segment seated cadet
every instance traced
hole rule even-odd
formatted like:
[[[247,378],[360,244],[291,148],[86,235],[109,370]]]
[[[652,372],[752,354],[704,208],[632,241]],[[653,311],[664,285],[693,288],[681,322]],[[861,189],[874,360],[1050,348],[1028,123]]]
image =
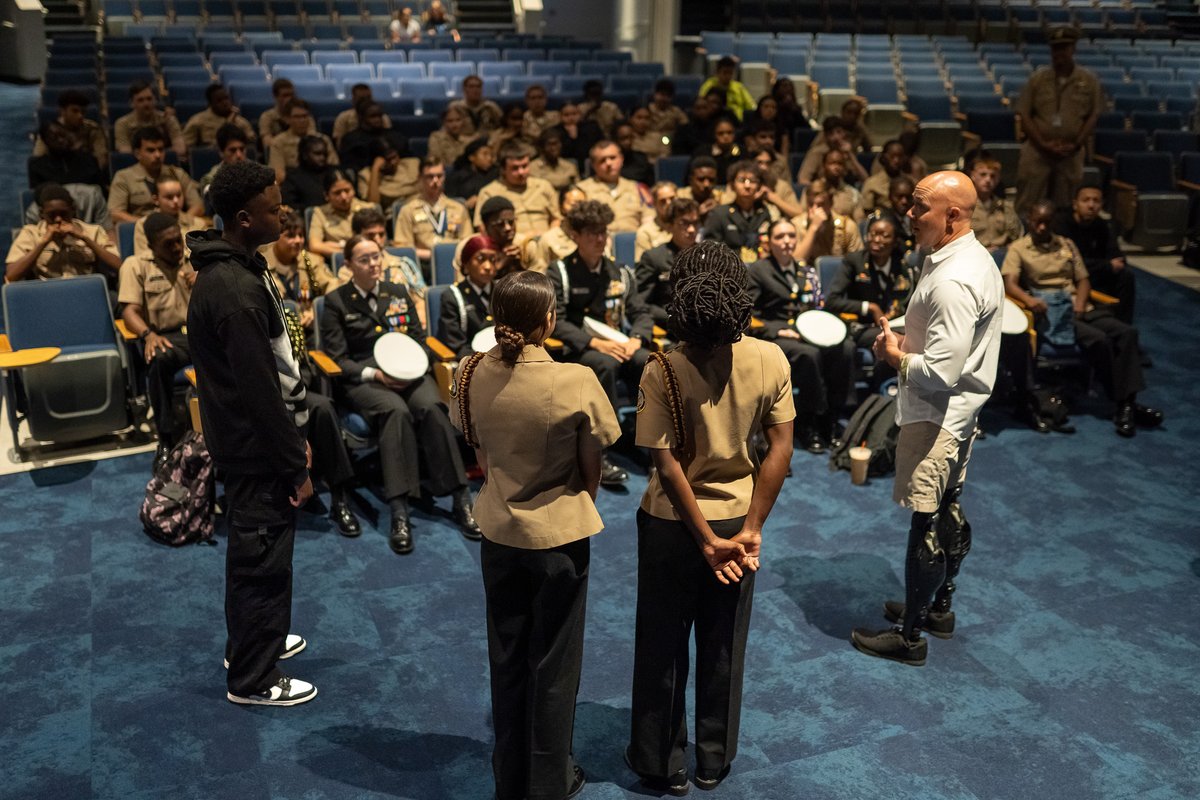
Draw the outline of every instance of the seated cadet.
[[[354,171],[369,168],[378,156],[377,147],[380,143],[387,144],[396,151],[398,158],[409,157],[408,139],[398,131],[385,124],[386,117],[380,104],[368,98],[358,102],[355,107],[358,123],[356,127],[348,132],[339,140],[335,140],[339,148],[339,158],[346,168]]]
[[[491,240],[502,257],[497,266],[497,277],[501,277],[516,269],[525,269],[541,272],[547,271],[547,262],[544,257],[538,239],[533,237],[518,238],[518,232],[515,210],[511,202],[503,196],[497,196],[488,200],[482,209],[483,232]],[[455,256],[456,278],[462,279],[460,255]]]
[[[549,264],[567,257],[575,251],[577,247],[566,226],[565,219],[569,211],[579,203],[587,199],[583,192],[576,186],[572,185],[560,192],[560,210],[564,223],[541,235],[538,239],[542,263]]]
[[[519,235],[518,242],[523,242],[525,238],[538,236],[562,223],[557,192],[548,181],[530,176],[530,159],[533,154],[532,149],[522,141],[511,141],[504,144],[498,152],[499,174],[496,179],[485,186],[479,192],[474,221],[477,228],[482,224],[481,211],[491,197],[503,197],[511,202],[515,211]]]
[[[738,59],[727,55],[721,57],[716,64],[714,75],[706,80],[699,90],[699,96],[707,96],[711,89],[718,88],[723,96],[722,106],[740,123],[746,112],[752,111],[757,107],[753,97],[744,84],[734,79],[735,71],[738,65]]]
[[[326,164],[334,166],[339,165],[339,158],[332,139],[322,133],[313,131],[313,118],[310,104],[303,99],[293,98],[285,108],[284,118],[288,125],[287,129],[276,135],[270,148],[268,164],[276,173],[277,181],[281,182],[285,179],[287,170],[299,165],[300,142],[307,136],[316,136],[326,143]]]
[[[803,209],[799,202],[793,185],[785,172],[781,177],[778,170],[783,161],[772,148],[753,150],[750,157],[759,168],[763,176],[763,199],[778,208],[781,216],[793,217],[801,213]],[[734,201],[734,193],[731,187],[726,187],[721,198],[726,204]]]
[[[620,149],[623,161],[621,176],[647,186],[654,183],[655,174],[652,161],[643,153],[633,148],[634,138],[634,128],[627,122],[621,121],[614,127],[614,140]]]
[[[109,189],[108,206],[114,224],[133,222],[156,209],[152,191],[157,180],[163,176],[172,177],[183,186],[186,211],[193,216],[203,216],[203,202],[194,183],[182,168],[164,163],[165,153],[165,141],[160,130],[151,127],[140,129],[134,133],[132,141],[137,164],[117,171],[114,175]]]
[[[897,139],[905,153],[906,163],[904,173],[912,177],[914,181],[919,181],[930,173],[928,164],[917,153],[920,141],[920,132],[919,127],[906,127],[899,135]],[[874,175],[886,170],[882,150],[876,157],[870,169],[870,174]]]
[[[888,188],[891,180],[902,175],[912,177],[907,154],[900,140],[892,139],[884,144],[879,159],[882,169],[878,172],[872,173],[861,185],[861,209],[864,215],[869,215],[881,208],[889,208]]]
[[[668,136],[652,127],[650,111],[644,107],[640,107],[633,110],[629,118],[629,124],[633,133],[633,140],[630,148],[642,154],[652,163],[657,162],[659,158],[670,155],[670,145]]]
[[[371,86],[364,83],[357,83],[351,86],[350,107],[338,114],[335,118],[332,130],[332,138],[336,146],[341,149],[347,145],[344,140],[347,135],[360,128],[363,110],[359,107],[366,103],[374,103]],[[377,123],[384,129],[390,129],[392,125],[389,117],[380,110],[380,118]]]
[[[858,318],[849,324],[850,336],[859,347],[870,349],[881,330],[881,318],[893,319],[904,314],[908,299],[915,284],[912,268],[905,264],[904,252],[897,241],[895,222],[890,215],[877,214],[867,219],[867,250],[846,254],[838,271],[826,290],[825,310],[835,314],[853,314]],[[883,361],[876,361],[872,375],[872,389],[876,388],[885,380],[895,375],[895,371]]]
[[[662,78],[655,83],[650,102],[647,107],[651,129],[668,138],[672,139],[677,129],[682,126],[688,124],[688,115],[675,103],[676,89],[674,82],[666,78]]]
[[[561,131],[553,127],[544,131],[538,139],[538,157],[530,161],[530,175],[546,180],[559,192],[578,182],[580,178],[578,167],[572,159],[562,158],[563,144],[563,135]]]
[[[672,295],[671,270],[678,254],[696,244],[699,230],[699,216],[697,204],[691,199],[677,198],[668,205],[666,213],[666,228],[671,237],[666,243],[647,250],[640,257],[635,271],[636,295],[639,303],[646,306],[654,323],[668,329],[668,316],[667,307]]]
[[[846,136],[851,146],[851,155],[866,151],[870,151],[872,148],[868,131],[863,120],[866,108],[861,99],[851,98],[845,101],[841,107],[837,118],[842,122],[846,132]],[[818,134],[813,143],[825,143],[824,132]]]
[[[523,106],[518,102],[509,102],[504,105],[502,111],[502,125],[488,135],[489,144],[499,152],[500,148],[506,143],[514,141],[521,143],[531,148],[533,144],[533,139],[525,134],[525,112]]]
[[[296,303],[299,310],[299,318],[310,344],[315,340],[313,300],[339,286],[339,280],[332,274],[323,256],[305,250],[304,222],[302,214],[294,209],[288,208],[281,212],[281,233],[275,242],[260,249],[270,269],[280,296],[285,300]]]
[[[713,129],[725,103],[714,96],[696,95],[685,123],[678,126],[672,141],[672,153],[676,155],[693,155],[697,149],[713,142]]]
[[[147,390],[159,441],[154,461],[154,472],[164,463],[180,432],[174,411],[173,393],[176,373],[192,362],[186,331],[187,309],[196,274],[185,255],[184,238],[175,219],[165,214],[153,213],[147,219],[145,228],[150,247],[150,254],[129,256],[121,265],[118,300],[123,306],[122,318],[128,330],[142,339],[145,362],[149,365],[147,373]]]
[[[709,214],[704,226],[703,239],[722,242],[740,256],[748,264],[757,261],[767,253],[767,231],[773,221],[781,217],[777,207],[765,200],[762,173],[754,161],[744,160],[730,167],[731,186],[734,193],[734,200],[731,204],[719,206]]]
[[[859,161],[851,139],[852,129],[838,116],[829,116],[822,122],[822,134],[809,148],[798,171],[796,181],[801,184],[810,183],[820,176],[825,154],[831,150],[837,150],[846,154],[846,164],[850,173],[854,175],[854,180],[864,182],[868,180],[868,174]]]
[[[287,106],[295,96],[294,84],[288,78],[278,78],[272,82],[272,91],[274,105],[261,113],[258,120],[258,132],[264,152],[272,146],[275,136],[283,132],[289,127],[286,112]],[[317,134],[316,122],[310,116],[310,125],[306,135],[313,135]]]
[[[728,172],[730,166],[743,159],[744,154],[736,138],[736,124],[728,115],[723,115],[716,120],[713,129],[713,140],[702,145],[693,152],[693,157],[709,157],[713,159],[717,168],[717,182],[723,184],[729,183],[730,179]]]
[[[612,136],[615,132],[615,126],[624,116],[619,107],[614,103],[604,98],[604,81],[592,79],[585,82],[583,86],[583,93],[584,99],[578,105],[582,120],[595,122],[605,136]]]
[[[916,249],[916,239],[912,220],[908,213],[914,202],[915,181],[905,174],[892,179],[888,185],[888,195],[890,208],[879,208],[866,219],[878,217],[890,219],[895,227],[897,240],[896,246],[905,257]],[[860,224],[860,234],[866,230],[865,221]]]
[[[110,240],[103,228],[77,219],[74,199],[64,187],[56,184],[44,184],[38,192],[37,199],[41,220],[36,224],[23,226],[15,237],[6,257],[5,282],[27,279],[50,279],[98,272],[109,277],[115,276],[122,265],[116,244]]]
[[[238,110],[233,104],[227,89],[217,82],[208,86],[204,92],[208,107],[189,118],[183,128],[184,141],[189,149],[200,147],[210,147],[216,145],[216,131],[225,124],[233,124],[241,128],[252,144],[256,141],[256,134],[253,126]]]
[[[589,199],[599,201],[613,209],[614,219],[611,232],[634,232],[644,223],[652,219],[654,212],[647,188],[621,176],[623,160],[619,146],[610,140],[602,140],[591,147],[590,154],[593,176],[581,182],[579,187]]]
[[[552,129],[558,131],[562,136],[564,156],[580,165],[588,158],[592,147],[598,142],[605,139],[605,134],[598,124],[591,120],[584,120],[579,106],[571,101],[563,105],[560,110],[560,123]]]
[[[467,277],[442,293],[439,314],[439,340],[461,359],[475,352],[472,343],[476,335],[482,330],[495,325],[491,313],[490,296],[491,286],[496,273],[499,255],[490,239],[477,234],[466,241],[462,253],[463,271]]]
[[[353,270],[353,279],[327,295],[319,325],[324,349],[343,371],[335,380],[335,392],[364,417],[378,437],[383,476],[383,490],[392,514],[388,546],[399,555],[413,551],[412,526],[409,515],[409,498],[419,498],[423,491],[435,496],[453,495],[453,516],[465,538],[476,541],[482,537],[472,515],[472,501],[456,437],[435,384],[429,373],[413,381],[396,380],[380,370],[373,354],[375,342],[386,332],[403,332],[425,347],[426,331],[413,311],[413,301],[404,286],[381,281],[382,252],[378,246],[358,235],[347,240],[343,254]]]
[[[45,155],[28,158],[27,167],[29,188],[36,189],[46,183],[53,183],[65,186],[75,184],[103,187],[108,183],[107,171],[102,169],[90,151],[74,149],[70,133],[59,121],[48,121],[40,125],[38,139],[44,145]]]
[[[450,106],[441,114],[442,127],[430,134],[427,146],[427,155],[432,158],[439,158],[448,168],[454,165],[464,154],[466,147],[477,138],[474,133],[466,130],[466,114],[457,108]]]
[[[326,139],[315,136],[305,136],[300,142],[297,166],[288,168],[281,186],[281,194],[284,204],[302,212],[310,207],[322,205],[325,201],[323,179],[330,170],[341,171],[329,166],[328,159],[330,149]],[[344,176],[349,177],[348,173],[342,172]]]
[[[500,127],[503,114],[498,104],[484,98],[484,86],[482,78],[476,75],[467,75],[462,82],[462,98],[451,103],[450,107],[458,109],[464,116],[464,131],[485,139],[492,131]]]
[[[221,160],[211,168],[212,169],[198,180],[198,189],[203,197],[207,194],[208,188],[219,170],[225,165],[242,161],[247,157],[248,138],[236,125],[225,125],[217,131],[217,147]]]
[[[1118,304],[1112,309],[1116,317],[1127,324],[1132,324],[1135,296],[1135,270],[1129,268],[1112,224],[1100,216],[1104,196],[1098,187],[1080,186],[1075,192],[1072,210],[1063,209],[1057,214],[1054,226],[1055,232],[1073,241],[1083,257],[1092,288],[1117,298]]]
[[[806,265],[794,258],[797,236],[796,226],[790,220],[778,219],[769,226],[769,256],[748,266],[749,290],[756,317],[762,321],[763,328],[751,332],[779,345],[791,365],[793,386],[798,390],[796,401],[797,422],[796,426],[801,445],[811,453],[822,453],[836,442],[836,422],[850,391],[855,352],[855,340],[848,335],[840,344],[822,347],[805,341],[795,327],[796,320],[804,311],[824,308],[825,298],[815,260]]]
[[[652,338],[653,319],[635,295],[632,269],[618,265],[604,254],[613,217],[612,209],[597,200],[579,202],[568,214],[566,224],[578,248],[574,254],[556,263],[546,271],[555,287],[557,321],[553,336],[564,343],[564,359],[586,365],[594,371],[616,411],[617,407],[617,383],[620,378],[630,387],[636,386],[650,353],[643,345]],[[624,343],[594,336],[585,327],[585,317],[629,334]],[[627,473],[604,457],[600,483],[607,485],[623,484],[628,478]]]
[[[493,150],[487,143],[486,138],[480,137],[467,144],[462,156],[455,162],[446,182],[446,192],[449,196],[462,200],[469,210],[474,210],[478,204],[478,195],[483,188],[494,181],[498,174]]]
[[[375,243],[383,252],[382,281],[404,285],[415,302],[418,317],[423,327],[428,330],[428,312],[427,305],[428,287],[419,265],[409,257],[395,255],[386,251],[388,244],[385,216],[376,207],[368,206],[354,213],[351,219],[351,232]],[[339,283],[346,283],[352,279],[352,270],[344,263],[338,274]]]
[[[697,203],[702,227],[704,225],[710,212],[722,203],[725,187],[719,185],[716,180],[717,170],[716,162],[708,156],[692,158],[687,168],[687,186],[680,188],[677,193],[677,198],[693,200]]]
[[[978,155],[966,168],[978,195],[978,201],[972,214],[971,227],[978,241],[994,255],[998,254],[1001,259],[1008,246],[1022,235],[1022,227],[1014,205],[1003,196],[995,194],[1000,182],[1001,163],[985,152]]]
[[[406,203],[418,193],[419,158],[403,157],[391,140],[377,139],[371,142],[370,149],[371,164],[358,172],[357,184],[358,192],[367,202],[377,204],[382,208],[391,210],[393,205]]]
[[[823,158],[821,177],[832,195],[832,209],[835,213],[861,221],[865,216],[861,207],[862,199],[859,190],[845,181],[848,154],[839,150],[828,150]],[[802,205],[807,205],[807,189],[801,196]]]
[[[655,184],[651,189],[651,193],[655,214],[654,218],[639,227],[635,237],[635,261],[640,259],[646,251],[670,241],[671,235],[666,214],[672,202],[676,199],[677,189],[675,185],[667,180]]]
[[[351,220],[354,213],[371,206],[354,195],[354,188],[348,177],[338,171],[330,170],[321,178],[326,202],[314,209],[309,225],[308,236],[308,249],[322,256],[329,256],[344,249],[345,242],[353,235]]]
[[[1120,320],[1109,309],[1093,307],[1090,300],[1090,280],[1081,255],[1072,241],[1053,233],[1052,226],[1055,210],[1052,202],[1044,200],[1034,205],[1026,221],[1029,233],[1009,246],[1002,269],[1007,293],[1023,303],[1035,316],[1040,339],[1058,346],[1078,345],[1116,406],[1115,421],[1117,434],[1126,437],[1135,436],[1136,426],[1153,427],[1162,423],[1163,412],[1136,403],[1136,395],[1145,388],[1138,348],[1138,330]]]
[[[129,94],[131,112],[117,119],[114,125],[114,151],[124,153],[133,153],[132,139],[134,132],[145,127],[158,127],[165,140],[181,159],[187,156],[187,150],[181,127],[172,108],[158,109],[158,97],[150,84],[144,81],[136,81],[130,85]]]
[[[435,156],[428,156],[419,162],[418,193],[402,205],[395,219],[393,245],[414,248],[419,260],[427,264],[432,260],[433,249],[436,244],[461,241],[475,233],[470,214],[464,204],[445,195],[446,168],[444,163]]]
[[[183,236],[193,230],[203,230],[207,228],[206,224],[183,210],[184,200],[183,188],[179,181],[163,173],[155,183],[155,191],[153,197],[157,213],[165,214],[175,220]],[[149,255],[151,250],[145,231],[145,223],[148,217],[141,217],[134,225],[134,255]]]
[[[561,117],[558,111],[547,110],[547,92],[545,87],[539,84],[535,84],[526,88],[524,95],[523,130],[525,136],[531,141],[537,142],[544,132],[559,124]]]
[[[70,142],[70,149],[91,154],[101,169],[107,169],[109,161],[107,136],[99,124],[85,116],[90,100],[86,94],[74,89],[68,89],[59,93],[57,100],[59,114],[56,120],[67,134]],[[49,153],[46,142],[39,136],[35,141],[32,157],[39,157]]]
[[[830,255],[840,256],[862,250],[863,244],[858,225],[848,217],[837,214],[831,208],[832,199],[824,180],[816,179],[805,188],[808,205],[806,213],[791,220],[800,237],[796,247],[795,256],[797,260],[815,264],[818,257]]]

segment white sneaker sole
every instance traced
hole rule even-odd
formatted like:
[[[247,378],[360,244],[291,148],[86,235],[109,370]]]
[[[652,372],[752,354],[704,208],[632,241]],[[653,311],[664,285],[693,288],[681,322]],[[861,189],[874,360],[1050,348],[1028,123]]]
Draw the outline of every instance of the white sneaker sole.
[[[254,697],[247,697],[237,696],[227,692],[227,699],[231,702],[237,704],[249,705],[278,706],[283,707],[299,705],[310,701],[316,697],[318,693],[317,689],[315,685],[310,693],[294,698],[273,700]]]
[[[307,645],[306,639],[300,638],[300,645],[291,650],[285,651],[279,658],[279,660],[286,660],[298,654],[306,649]],[[224,658],[223,663],[225,669],[229,669],[229,661]]]

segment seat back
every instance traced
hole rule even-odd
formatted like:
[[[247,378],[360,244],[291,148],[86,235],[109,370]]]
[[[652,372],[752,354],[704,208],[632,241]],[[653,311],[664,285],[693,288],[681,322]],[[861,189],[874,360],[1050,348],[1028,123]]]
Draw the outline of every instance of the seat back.
[[[457,243],[438,243],[433,247],[433,285],[451,285],[455,283],[455,272],[453,264],[458,247]]]
[[[1148,153],[1116,152],[1114,159],[1113,179],[1133,184],[1141,192],[1175,192],[1174,164],[1173,157],[1168,153],[1152,152]]]
[[[621,232],[615,234],[613,238],[615,261],[620,265],[634,266],[636,264],[635,253],[635,244],[636,232]]]
[[[439,337],[440,330],[441,302],[442,296],[450,287],[442,285],[435,285],[430,287],[427,294],[428,312],[427,317],[428,321],[429,335],[435,338]]]

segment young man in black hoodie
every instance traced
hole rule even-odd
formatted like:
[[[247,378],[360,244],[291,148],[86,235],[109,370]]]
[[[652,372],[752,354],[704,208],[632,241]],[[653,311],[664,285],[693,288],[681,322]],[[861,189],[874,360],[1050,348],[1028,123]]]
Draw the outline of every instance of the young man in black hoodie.
[[[304,345],[302,332],[294,342],[285,323],[282,303],[259,248],[279,237],[281,196],[272,170],[250,161],[227,165],[214,179],[208,195],[225,224],[223,232],[212,230],[188,234],[192,263],[198,274],[188,312],[188,337],[197,374],[201,418],[208,447],[224,478],[229,517],[225,604],[228,634],[226,651],[228,698],[233,703],[284,706],[306,703],[318,693],[312,684],[285,676],[275,663],[304,649],[305,640],[290,633],[295,510],[312,497],[311,456],[300,427],[306,423],[305,393],[295,352]]]

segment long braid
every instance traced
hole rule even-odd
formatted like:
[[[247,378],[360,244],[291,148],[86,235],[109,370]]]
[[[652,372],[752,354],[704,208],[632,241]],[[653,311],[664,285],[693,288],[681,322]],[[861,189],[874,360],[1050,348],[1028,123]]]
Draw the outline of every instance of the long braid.
[[[469,405],[469,396],[470,382],[476,367],[486,354],[477,352],[472,355],[462,364],[457,383],[458,412],[465,441],[471,448],[478,448],[479,444],[472,430],[471,416]]]
[[[676,451],[685,451],[687,444],[687,428],[685,424],[683,400],[678,381],[677,375],[666,353],[655,351],[650,354],[650,358],[657,362],[663,371],[665,387],[675,440],[675,444],[672,449]]]

